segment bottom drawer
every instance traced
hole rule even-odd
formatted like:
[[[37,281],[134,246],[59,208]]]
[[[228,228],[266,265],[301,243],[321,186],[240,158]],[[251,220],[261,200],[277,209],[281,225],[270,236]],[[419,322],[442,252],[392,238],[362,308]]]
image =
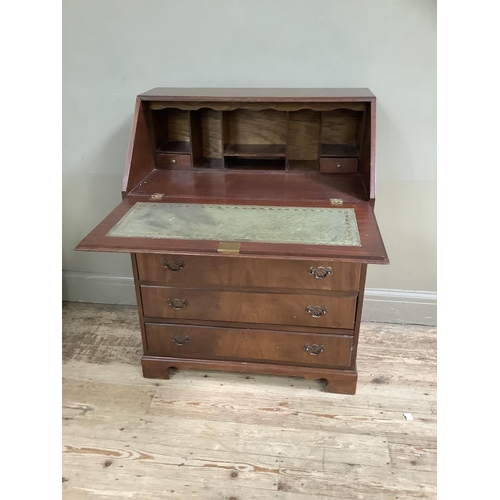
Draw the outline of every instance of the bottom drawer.
[[[186,325],[173,325],[146,323],[147,354],[154,356],[215,360],[219,359],[249,361],[257,361],[343,368],[350,368],[353,337],[349,336],[241,329],[222,328]]]

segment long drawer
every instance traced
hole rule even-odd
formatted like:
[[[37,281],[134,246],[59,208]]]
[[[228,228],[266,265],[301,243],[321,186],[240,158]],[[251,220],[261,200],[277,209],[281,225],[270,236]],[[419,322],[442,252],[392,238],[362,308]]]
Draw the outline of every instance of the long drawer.
[[[174,286],[212,286],[265,287],[296,289],[354,291],[359,290],[360,264],[355,263],[330,261],[322,262],[299,260],[260,259],[218,256],[177,256],[153,254],[137,254],[138,274],[140,280]]]
[[[307,326],[346,329],[353,329],[356,307],[356,296],[334,296],[309,293],[296,294],[219,291],[142,285],[141,290],[144,317],[252,323]]]
[[[349,368],[351,360],[352,337],[346,336],[257,330],[222,328],[146,323],[147,355],[169,357],[214,360],[218,359],[286,363],[301,365],[317,365],[340,368]]]

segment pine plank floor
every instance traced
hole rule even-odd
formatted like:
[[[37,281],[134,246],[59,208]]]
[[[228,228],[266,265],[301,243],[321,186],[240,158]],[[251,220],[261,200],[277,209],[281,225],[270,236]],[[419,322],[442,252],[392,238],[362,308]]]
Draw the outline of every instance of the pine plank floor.
[[[290,500],[436,499],[436,328],[422,326],[363,323],[358,352],[358,387],[356,396],[335,395],[323,392],[322,383],[294,378],[196,371],[178,371],[168,381],[143,379],[140,366],[141,344],[136,307],[63,303],[63,339],[62,478],[63,500],[127,499]],[[411,413],[414,420],[406,420],[404,413]]]

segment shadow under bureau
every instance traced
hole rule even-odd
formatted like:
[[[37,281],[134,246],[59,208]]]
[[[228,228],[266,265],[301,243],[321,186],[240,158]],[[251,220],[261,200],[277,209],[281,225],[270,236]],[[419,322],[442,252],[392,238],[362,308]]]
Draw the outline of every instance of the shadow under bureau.
[[[326,391],[355,394],[357,378],[356,357],[367,265],[389,263],[373,211],[375,199],[375,98],[368,89],[192,89],[156,88],[137,97],[122,190],[123,202],[78,244],[77,250],[131,253],[144,351],[142,362],[144,377],[169,378],[169,368],[215,370],[295,376],[327,380]]]

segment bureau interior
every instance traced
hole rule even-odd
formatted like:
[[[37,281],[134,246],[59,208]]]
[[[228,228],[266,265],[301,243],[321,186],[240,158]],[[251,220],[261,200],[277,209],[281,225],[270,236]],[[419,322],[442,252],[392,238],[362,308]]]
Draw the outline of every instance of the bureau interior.
[[[196,109],[182,109],[156,103],[149,109],[157,168],[181,169],[188,168],[247,169],[281,170],[290,172],[317,171],[331,174],[360,173],[363,169],[363,149],[366,136],[365,129],[367,125],[366,115],[369,103],[350,103],[330,105],[316,105],[313,109],[294,106],[257,107],[249,105],[243,107],[219,106],[215,108],[203,107]],[[164,154],[189,155],[189,161],[169,162],[162,160]],[[328,163],[330,158],[350,160],[349,169],[340,161]]]
[[[130,165],[123,189],[123,194],[150,196],[157,193],[167,196],[188,199],[203,196],[208,202],[212,199],[245,199],[257,192],[262,201],[280,198],[309,201],[340,198],[346,202],[371,201],[374,191],[371,134],[373,115],[370,102],[200,102],[186,101],[166,102],[142,100],[138,103]]]

